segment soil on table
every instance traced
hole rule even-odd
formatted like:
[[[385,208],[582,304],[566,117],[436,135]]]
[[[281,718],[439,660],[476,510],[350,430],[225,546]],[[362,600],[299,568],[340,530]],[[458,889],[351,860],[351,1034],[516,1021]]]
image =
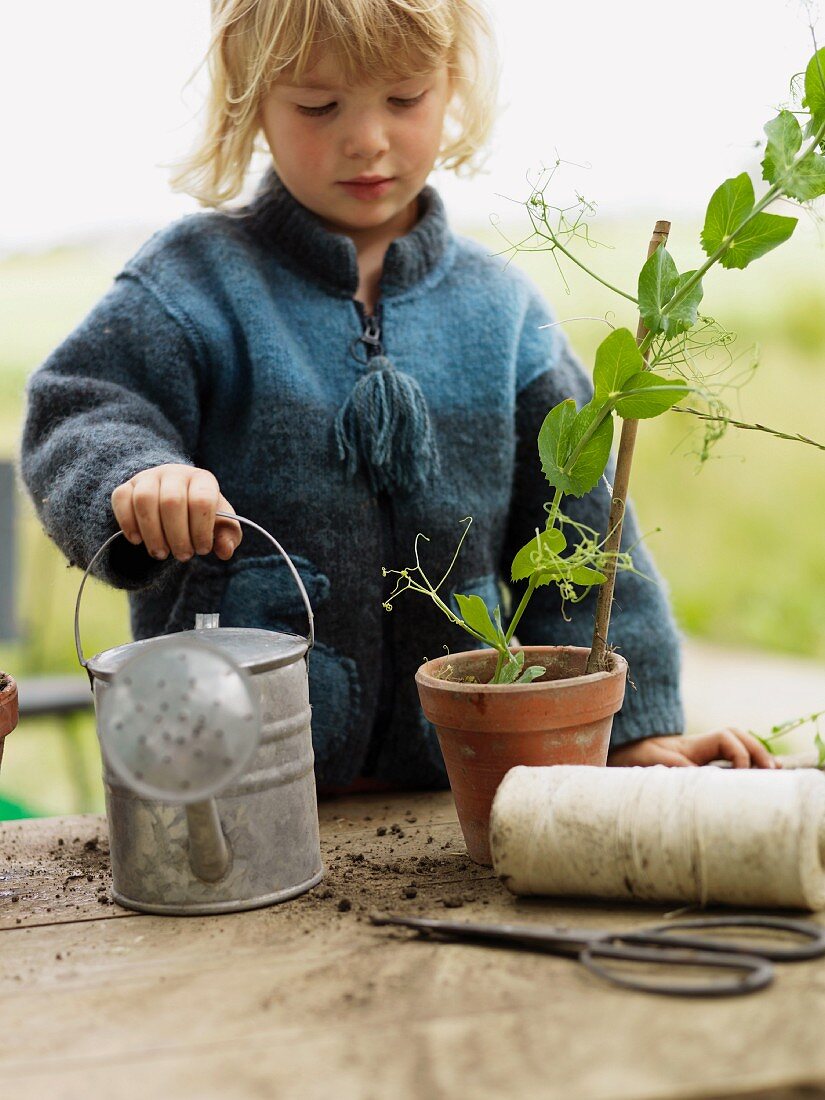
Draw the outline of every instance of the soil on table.
[[[420,825],[413,808],[394,819],[384,816],[379,805],[377,811],[352,821],[352,836],[338,836],[334,842],[322,844],[326,874],[323,883],[302,897],[298,907],[308,913],[323,907],[338,916],[366,920],[372,912],[433,915],[438,909],[455,909],[471,903],[487,905],[492,898],[501,896],[501,886],[490,868],[475,864],[469,859],[458,824]]]
[[[457,823],[440,814],[434,822],[425,821],[417,804],[422,796],[414,794],[407,806],[387,806],[372,796],[357,808],[342,801],[340,818],[337,800],[320,801],[321,819],[335,813],[335,828],[322,827],[322,855],[325,879],[316,887],[285,905],[290,923],[306,934],[329,922],[347,921],[368,922],[371,912],[436,915],[438,911],[485,906],[502,897],[502,887],[490,868],[474,864],[469,858]],[[25,831],[10,829],[5,839],[4,863],[0,863],[0,911],[9,902],[5,915],[11,925],[39,924],[60,914],[72,921],[132,915],[113,903],[109,845],[104,821],[66,823],[57,819],[40,846],[25,859]]]

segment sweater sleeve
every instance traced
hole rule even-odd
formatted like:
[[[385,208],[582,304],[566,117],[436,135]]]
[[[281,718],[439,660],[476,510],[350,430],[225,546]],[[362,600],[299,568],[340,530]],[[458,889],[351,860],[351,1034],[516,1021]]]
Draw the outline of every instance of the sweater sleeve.
[[[21,447],[20,474],[47,534],[73,564],[85,569],[100,545],[118,529],[109,499],[114,489],[141,470],[167,463],[191,464],[199,433],[201,366],[198,353],[184,328],[160,303],[149,286],[123,273],[92,311],[36,371],[27,383],[27,409]],[[115,587],[133,589],[156,583],[177,564],[172,557],[161,563],[151,558],[143,547],[120,538],[102,555],[93,572]]]
[[[639,535],[634,509],[628,505],[623,526],[622,550],[632,548],[633,565],[643,576],[624,571],[617,574],[609,640],[628,661],[629,675],[623,707],[614,719],[611,745],[615,746],[646,737],[682,732],[684,722],[679,688],[679,638],[661,578],[645,545],[638,543]],[[552,499],[552,490],[542,473],[537,446],[538,433],[548,411],[563,399],[573,396],[579,408],[592,397],[592,384],[560,327],[541,331],[538,326],[554,320],[542,301],[529,310],[520,347],[519,377],[523,382],[516,399],[516,458],[509,519],[501,566],[502,576],[512,586],[515,606],[523,591],[523,582],[510,582],[512,558],[545,519],[544,503]],[[590,647],[598,589],[593,588],[582,602],[562,607],[557,587],[550,585],[537,588],[515,632],[523,644],[564,644]],[[593,490],[580,499],[564,497],[562,508],[569,517],[602,533],[607,529],[611,495],[603,477]],[[615,462],[612,457],[605,475],[612,485]]]

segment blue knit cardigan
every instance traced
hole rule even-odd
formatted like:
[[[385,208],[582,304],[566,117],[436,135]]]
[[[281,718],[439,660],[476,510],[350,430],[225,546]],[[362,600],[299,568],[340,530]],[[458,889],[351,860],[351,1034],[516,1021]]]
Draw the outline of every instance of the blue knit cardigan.
[[[116,525],[109,500],[114,488],[141,470],[164,463],[188,463],[211,470],[236,510],[270,530],[291,553],[316,612],[317,646],[309,661],[313,738],[319,782],[344,785],[363,773],[409,786],[445,786],[446,775],[434,731],[421,713],[413,676],[422,659],[472,647],[472,640],[423,597],[408,593],[389,614],[381,606],[393,584],[381,570],[410,564],[416,533],[428,535],[421,554],[431,577],[444,572],[468,514],[475,520],[449,581],[451,592],[479,594],[491,608],[499,601],[513,555],[544,519],[543,503],[552,495],[540,469],[535,440],[546,412],[562,398],[589,399],[589,382],[560,328],[541,329],[554,318],[533,283],[473,242],[451,233],[437,191],[424,188],[416,227],[388,247],[380,285],[380,347],[353,298],[359,283],[355,249],[349,238],[329,232],[268,172],[251,204],[232,212],[204,212],[185,217],[154,235],[123,268],[108,293],[30,378],[20,471],[45,530],[73,564],[83,568]],[[307,632],[299,594],[283,562],[260,536],[248,531],[232,560],[155,561],[140,547],[118,539],[95,570],[106,582],[128,590],[135,638],[190,629],[197,613],[219,611],[221,624]],[[637,546],[635,565],[653,581],[622,573],[617,583],[611,640],[629,661],[631,684],[613,728],[612,744],[681,730],[677,633],[649,554]],[[522,644],[590,644],[595,591],[563,617],[554,587],[538,588],[517,632]],[[610,498],[604,484],[565,508],[576,519],[604,531]],[[625,546],[639,537],[631,510],[625,522]],[[377,443],[379,417],[390,417],[390,428]]]

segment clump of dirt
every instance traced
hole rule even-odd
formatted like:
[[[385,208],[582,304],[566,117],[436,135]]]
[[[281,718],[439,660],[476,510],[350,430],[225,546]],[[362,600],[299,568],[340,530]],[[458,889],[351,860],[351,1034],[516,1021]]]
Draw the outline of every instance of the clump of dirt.
[[[7,674],[1,671],[0,672],[0,694],[2,694],[9,686],[11,682],[11,677]]]

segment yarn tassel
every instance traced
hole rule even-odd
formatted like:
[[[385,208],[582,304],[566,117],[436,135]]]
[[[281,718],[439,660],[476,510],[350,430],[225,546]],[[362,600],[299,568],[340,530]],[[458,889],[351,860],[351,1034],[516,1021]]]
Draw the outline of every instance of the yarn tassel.
[[[361,464],[364,468],[373,492],[402,490],[409,492],[422,485],[439,470],[439,457],[426,401],[417,380],[396,369],[385,355],[374,355],[369,359],[367,369],[336,416],[334,430],[339,457],[345,464],[347,475],[352,478]]]

